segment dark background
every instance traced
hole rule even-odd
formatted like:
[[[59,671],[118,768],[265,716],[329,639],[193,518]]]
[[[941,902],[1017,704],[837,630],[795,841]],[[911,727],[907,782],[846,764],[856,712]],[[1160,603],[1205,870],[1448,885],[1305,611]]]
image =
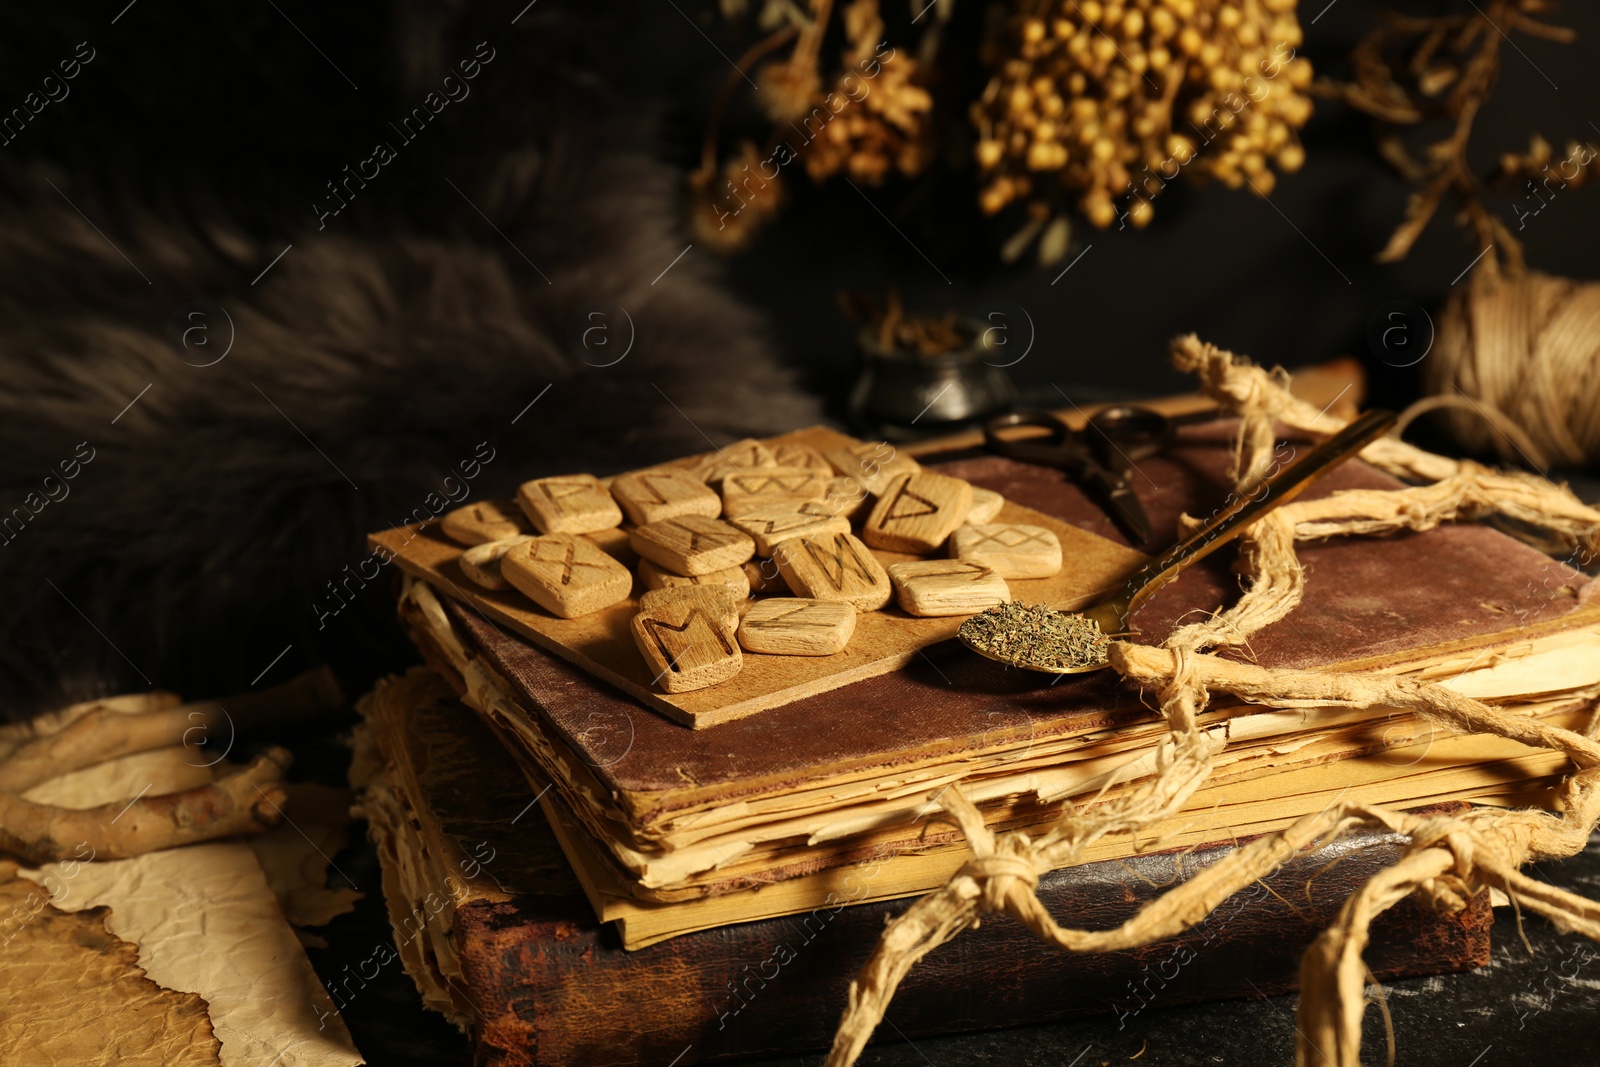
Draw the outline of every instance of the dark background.
[[[1034,350],[1011,373],[1028,393],[1059,385],[1142,395],[1188,390],[1193,383],[1166,365],[1167,340],[1187,331],[1268,365],[1298,366],[1350,353],[1366,360],[1374,397],[1393,404],[1415,396],[1416,369],[1396,370],[1371,357],[1363,335],[1369,315],[1386,302],[1406,299],[1433,313],[1482,246],[1450,223],[1453,208],[1442,209],[1405,262],[1378,265],[1374,258],[1400,220],[1409,187],[1373,154],[1370,121],[1340,104],[1320,100],[1303,136],[1308,162],[1297,174],[1281,175],[1270,204],[1251,192],[1173,183],[1155,202],[1155,221],[1143,231],[1074,226],[1073,247],[1056,267],[1039,268],[1031,255],[1011,266],[1001,265],[995,249],[1021,225],[1013,214],[985,220],[975,209],[972,174],[939,168],[923,177],[859,193],[837,178],[819,189],[791,180],[792,201],[776,224],[730,264],[729,283],[771,318],[778,346],[827,394],[838,399],[853,375],[853,326],[833,309],[837,290],[898,288],[908,306],[934,312],[950,308],[977,315],[1010,305],[1024,307],[1038,328]],[[1578,41],[1564,46],[1518,34],[1502,46],[1501,81],[1477,123],[1471,156],[1481,174],[1505,151],[1524,152],[1530,135],[1541,132],[1563,158],[1568,138],[1600,141],[1600,91],[1592,74],[1600,13],[1594,5],[1567,3],[1549,20],[1578,30]],[[663,129],[687,166],[695,163],[705,104],[729,68],[706,40],[665,3],[638,5],[680,69]],[[1593,239],[1600,231],[1600,196],[1580,190],[1563,192],[1520,233],[1532,269],[1582,279],[1597,278]],[[1468,10],[1466,3],[1383,3],[1337,0],[1312,24],[1327,0],[1311,0],[1300,7],[1304,49],[1319,75],[1342,75],[1349,50],[1386,9],[1415,14]],[[958,3],[947,46],[975,37],[976,5]],[[727,54],[736,56],[748,39],[728,40],[713,23],[705,28]],[[1509,198],[1491,201],[1516,231]],[[1053,285],[1052,280],[1082,251],[1084,257]],[[759,138],[760,124],[732,125]]]
[[[1339,104],[1321,100],[1303,136],[1308,162],[1297,174],[1281,175],[1270,204],[1249,192],[1174,183],[1159,197],[1150,228],[1100,231],[1078,222],[1064,264],[1040,269],[1031,256],[1007,267],[996,250],[1021,224],[1016,214],[979,215],[961,116],[986,79],[976,54],[986,4],[957,0],[942,46],[946,141],[926,175],[856,190],[838,177],[816,188],[793,167],[785,168],[790,203],[750,249],[723,264],[726,283],[769,318],[772,343],[839,412],[856,370],[852,327],[835,308],[839,290],[899,290],[908,306],[926,311],[1024,308],[1038,330],[1031,354],[1011,371],[1025,391],[1060,386],[1150,395],[1189,387],[1166,363],[1166,341],[1186,331],[1260,361],[1293,367],[1347,353],[1367,359],[1375,398],[1394,404],[1415,394],[1416,369],[1395,370],[1370,357],[1363,335],[1368,317],[1384,303],[1405,299],[1433,312],[1480,248],[1441,211],[1405,262],[1380,266],[1373,258],[1401,218],[1408,189],[1372,152],[1370,120]],[[100,46],[66,102],[52,105],[5,152],[9,158],[56,163],[77,181],[96,174],[151,208],[168,204],[195,216],[219,207],[258,233],[292,234],[308,220],[307,197],[353,156],[352,131],[378,129],[404,109],[383,94],[394,81],[396,18],[386,3],[323,5],[294,0],[228,6],[140,1],[112,27],[98,5],[19,4],[0,15],[0,101],[19,101],[81,37]],[[641,123],[614,136],[650,140],[657,155],[686,170],[697,164],[707,111],[731,64],[764,31],[722,19],[708,0],[657,0],[576,6],[541,0],[528,16],[542,33],[581,11],[585,23],[555,61],[577,83],[620,97]],[[1518,34],[1502,47],[1500,84],[1478,119],[1472,154],[1480,174],[1503,152],[1526,150],[1530,134],[1543,133],[1561,157],[1570,138],[1600,140],[1600,97],[1592,72],[1600,14],[1594,5],[1568,2],[1548,18],[1580,34],[1570,46]],[[1550,273],[1593,279],[1600,196],[1566,189],[1522,231],[1530,266]],[[1320,75],[1342,75],[1350,47],[1392,6],[1413,14],[1470,11],[1468,0],[1423,0],[1402,5],[1362,0],[1310,0],[1300,11],[1307,55]],[[434,175],[406,165],[405,154],[367,197],[392,215],[424,221],[451,204]],[[721,152],[731,156],[737,135],[762,141],[768,129],[741,85],[722,133]],[[923,0],[885,0],[890,40],[911,41],[910,11]],[[513,99],[485,82],[473,107],[536,111],[549,101]],[[361,89],[356,91],[289,26],[289,18]],[[1515,231],[1510,199],[1494,201]],[[1051,280],[1081,251],[1084,257],[1054,285]],[[515,12],[526,0],[480,8]],[[823,59],[833,63],[839,42],[830,38]],[[717,258],[699,244],[690,257]]]

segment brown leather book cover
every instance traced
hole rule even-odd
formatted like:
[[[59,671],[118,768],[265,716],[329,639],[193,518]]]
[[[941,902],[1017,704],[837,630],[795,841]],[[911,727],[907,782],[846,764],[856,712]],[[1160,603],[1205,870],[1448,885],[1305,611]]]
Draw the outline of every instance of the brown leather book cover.
[[[439,683],[416,674],[371,697],[364,729],[384,758],[357,761],[371,816],[379,812],[378,791],[401,799],[370,820],[386,869],[385,886],[398,937],[416,936],[406,916],[422,913],[424,891],[453,886],[444,944],[434,949],[445,973],[419,976],[417,953],[400,953],[425,990],[447,986],[479,1043],[479,1062],[488,1065],[685,1064],[744,1056],[796,1054],[827,1047],[850,981],[901,902],[852,904],[851,885],[865,892],[875,874],[873,860],[855,866],[836,900],[805,915],[723,927],[625,953],[612,930],[599,925],[559,862],[559,851],[539,810],[511,801],[529,792],[516,765],[483,724]],[[1085,956],[1051,949],[1009,917],[991,917],[955,945],[929,955],[907,978],[896,998],[894,1023],[907,1039],[1108,1013],[1127,1021],[1164,1006],[1292,991],[1300,954],[1355,887],[1396,858],[1401,842],[1391,834],[1362,833],[1300,855],[1177,938],[1131,952]],[[1091,929],[1119,924],[1153,896],[1227,854],[1229,843],[1183,852],[1154,853],[1052,872],[1040,882],[1039,897],[1061,923]],[[1487,962],[1492,910],[1481,897],[1459,916],[1441,917],[1411,899],[1381,916],[1364,959],[1381,980],[1465,969]],[[402,864],[412,877],[390,878]]]

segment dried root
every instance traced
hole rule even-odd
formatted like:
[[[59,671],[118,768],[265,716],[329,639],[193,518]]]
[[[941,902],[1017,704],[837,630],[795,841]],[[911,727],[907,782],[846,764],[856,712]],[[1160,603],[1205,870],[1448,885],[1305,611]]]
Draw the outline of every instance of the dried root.
[[[32,803],[10,793],[0,793],[0,849],[33,865],[82,856],[81,848],[86,841],[96,859],[119,859],[202,841],[269,830],[280,822],[287,795],[280,780],[293,759],[285,749],[271,748],[239,771],[210,784],[178,793],[141,797],[81,810]]]
[[[27,801],[22,794],[56,777],[136,753],[168,748],[185,748],[196,768],[220,765],[238,734],[269,722],[293,722],[339,706],[344,698],[330,672],[325,669],[308,673],[283,685],[226,701],[184,705],[172,694],[141,694],[78,704],[27,724],[0,729],[0,850],[33,865],[78,856],[86,842],[96,858],[112,859],[224,837],[266,831],[279,823],[286,797],[281,778],[293,759],[286,750],[272,747],[241,768],[205,785],[174,794],[132,797],[95,808],[73,809]]]

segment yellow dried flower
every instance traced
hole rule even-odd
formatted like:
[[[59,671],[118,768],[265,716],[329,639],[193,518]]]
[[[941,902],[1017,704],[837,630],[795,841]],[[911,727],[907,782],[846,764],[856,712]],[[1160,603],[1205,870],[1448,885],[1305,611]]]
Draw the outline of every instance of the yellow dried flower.
[[[808,137],[813,127],[818,133],[804,151],[806,171],[817,182],[844,170],[854,180],[880,185],[893,168],[909,176],[923,169],[932,156],[931,131],[926,123],[933,102],[929,92],[914,83],[918,65],[909,55],[891,50],[863,71],[847,70],[824,100],[829,106],[813,113],[815,119],[806,125]]]
[[[820,98],[820,78],[814,62],[804,62],[791,59],[766,64],[756,74],[757,98],[765,113],[776,122],[788,122],[809,114]]]
[[[784,187],[774,168],[752,142],[743,141],[735,157],[714,168],[698,170],[690,176],[691,225],[696,241],[722,252],[733,252],[745,248],[764,224],[777,214],[785,199]]]
[[[1278,171],[1296,171],[1305,158],[1296,133],[1310,117],[1311,64],[1294,53],[1302,38],[1294,0],[1034,0],[1006,25],[1004,39],[987,52],[994,76],[971,112],[979,133],[980,207],[990,215],[1017,201],[1026,201],[1032,214],[1050,216],[1073,202],[1096,227],[1121,222],[1143,227],[1152,217],[1151,199],[1178,175],[1271,193]]]

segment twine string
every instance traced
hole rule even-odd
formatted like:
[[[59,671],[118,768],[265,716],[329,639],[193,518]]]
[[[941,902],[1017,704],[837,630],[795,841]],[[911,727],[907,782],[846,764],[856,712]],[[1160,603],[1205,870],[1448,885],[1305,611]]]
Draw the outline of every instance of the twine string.
[[[1451,436],[1469,451],[1497,454],[1504,463],[1525,463],[1544,470],[1551,466],[1576,467],[1600,462],[1600,284],[1584,283],[1531,271],[1500,276],[1476,270],[1467,284],[1454,293],[1441,314],[1434,346],[1421,366],[1426,393],[1458,399],[1442,401]]]

